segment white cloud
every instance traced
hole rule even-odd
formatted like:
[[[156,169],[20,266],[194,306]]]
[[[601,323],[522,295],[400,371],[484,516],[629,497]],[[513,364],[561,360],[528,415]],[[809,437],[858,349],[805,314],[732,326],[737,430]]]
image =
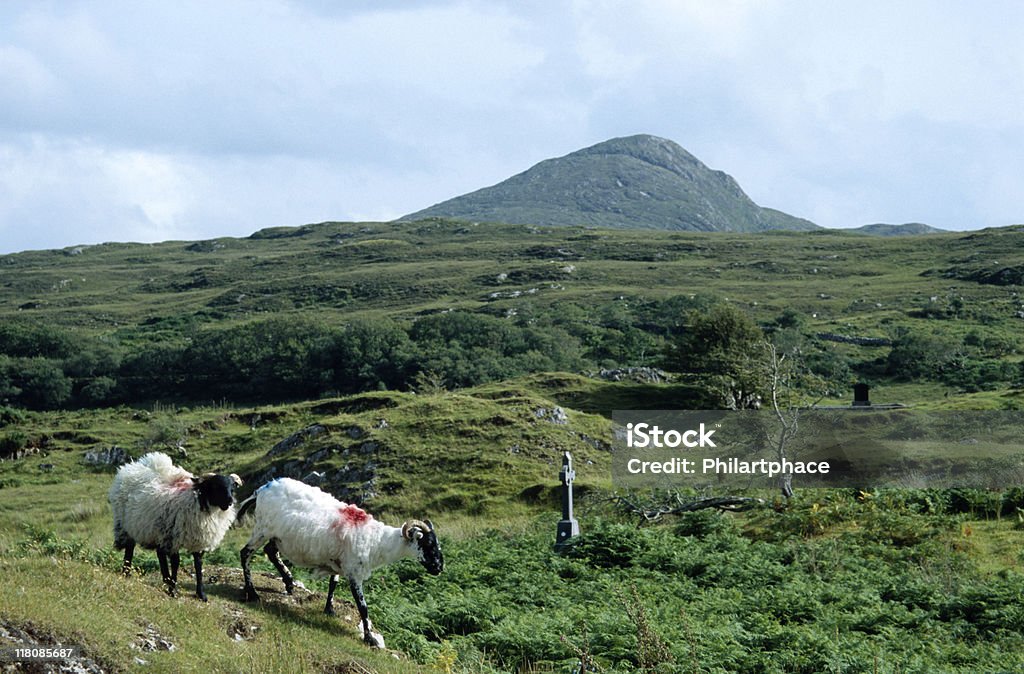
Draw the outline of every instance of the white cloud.
[[[572,3],[459,1],[334,3],[285,1],[149,4],[110,0],[83,4],[2,3],[0,12],[0,251],[94,240],[204,237],[247,233],[258,227],[329,219],[390,218],[498,181],[539,161],[615,136],[649,131],[675,140],[712,166],[732,174],[756,201],[831,225],[852,226],[875,220],[920,220],[953,228],[1024,221],[1024,196],[1013,187],[1024,157],[1024,122],[1017,111],[1024,92],[1024,4],[994,1],[981,6],[920,1],[851,3],[670,0],[578,0]]]

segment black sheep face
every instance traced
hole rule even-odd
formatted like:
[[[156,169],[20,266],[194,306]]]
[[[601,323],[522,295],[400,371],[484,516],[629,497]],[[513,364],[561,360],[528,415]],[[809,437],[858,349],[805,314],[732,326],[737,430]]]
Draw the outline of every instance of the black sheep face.
[[[196,479],[194,487],[199,502],[200,508],[203,512],[207,512],[212,505],[224,512],[234,504],[233,489],[240,484],[241,480],[233,474],[229,476],[209,474]]]
[[[427,519],[426,524],[430,528],[417,538],[417,542],[419,553],[418,557],[420,562],[430,575],[438,575],[443,571],[444,565],[443,557],[438,540],[431,524]]]

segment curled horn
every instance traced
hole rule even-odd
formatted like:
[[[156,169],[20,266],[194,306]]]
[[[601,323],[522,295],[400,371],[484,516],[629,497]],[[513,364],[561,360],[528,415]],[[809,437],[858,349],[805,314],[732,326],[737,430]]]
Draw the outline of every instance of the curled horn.
[[[404,538],[410,541],[417,540],[427,531],[432,529],[426,524],[419,520],[411,520],[404,523],[402,527],[402,534]]]
[[[243,480],[236,474],[232,473],[229,477],[236,486],[243,486]]]

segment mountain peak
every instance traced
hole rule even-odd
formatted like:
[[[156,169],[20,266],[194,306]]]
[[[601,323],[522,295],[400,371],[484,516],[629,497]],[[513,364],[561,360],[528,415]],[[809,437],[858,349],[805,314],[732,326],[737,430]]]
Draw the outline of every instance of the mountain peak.
[[[755,204],[727,173],[712,170],[674,141],[650,135],[641,134],[611,139],[558,158],[542,161],[533,167],[498,184],[444,202],[400,219],[407,220],[428,217],[450,217],[486,221],[548,225],[573,225],[584,224],[610,227],[706,231],[760,231],[778,229],[814,230],[815,224]]]
[[[671,170],[675,167],[684,166],[698,166],[706,168],[699,160],[675,142],[664,138],[645,134],[614,138],[574,152],[567,156],[625,155],[659,167]]]

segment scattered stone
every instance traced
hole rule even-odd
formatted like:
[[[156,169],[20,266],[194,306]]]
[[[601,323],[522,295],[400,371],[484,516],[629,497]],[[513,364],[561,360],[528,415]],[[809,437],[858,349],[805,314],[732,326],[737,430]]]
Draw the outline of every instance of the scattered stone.
[[[563,425],[568,424],[569,419],[564,409],[559,406],[551,408],[540,407],[533,411],[534,416],[538,419],[546,421],[558,425]]]
[[[108,448],[96,451],[85,451],[82,461],[88,465],[95,466],[110,466],[115,467],[123,465],[131,461],[132,458],[126,449],[116,446],[112,446]]]
[[[129,646],[130,648],[144,652],[165,651],[172,652],[177,649],[174,644],[160,634],[153,624],[146,623],[142,632],[137,633],[137,638]]]
[[[816,338],[824,340],[852,344],[863,346],[892,346],[892,341],[886,338],[864,337],[850,336],[832,333],[821,332],[816,334]]]
[[[595,373],[588,373],[588,376],[611,381],[635,381],[639,383],[661,383],[668,380],[668,375],[661,369],[649,367],[625,367],[627,368],[607,369],[602,369]]]
[[[91,658],[85,656],[80,653],[78,656],[55,661],[32,663],[0,663],[0,672],[16,672],[20,671],[68,674],[103,674],[108,670]],[[20,626],[16,626],[0,619],[0,647],[21,646],[58,648],[71,646],[75,644],[61,640],[53,634],[38,629],[30,623]],[[22,669],[21,664],[29,665]]]
[[[39,447],[22,447],[8,451],[0,457],[0,461],[13,460],[19,460],[31,455],[35,455],[40,453]]]
[[[271,457],[286,453],[300,446],[309,440],[325,434],[329,431],[325,426],[318,424],[314,424],[292,434],[276,444],[271,449],[266,456]]]
[[[257,623],[246,622],[245,615],[240,609],[232,608],[229,612],[229,617],[230,623],[227,628],[227,635],[234,640],[238,642],[245,641],[250,641],[256,638],[256,634],[260,627]]]
[[[322,471],[311,471],[303,477],[301,481],[312,486],[320,486],[326,474]]]
[[[334,453],[334,448],[328,447],[315,452],[306,458],[306,463],[310,464],[314,464],[322,461]]]

